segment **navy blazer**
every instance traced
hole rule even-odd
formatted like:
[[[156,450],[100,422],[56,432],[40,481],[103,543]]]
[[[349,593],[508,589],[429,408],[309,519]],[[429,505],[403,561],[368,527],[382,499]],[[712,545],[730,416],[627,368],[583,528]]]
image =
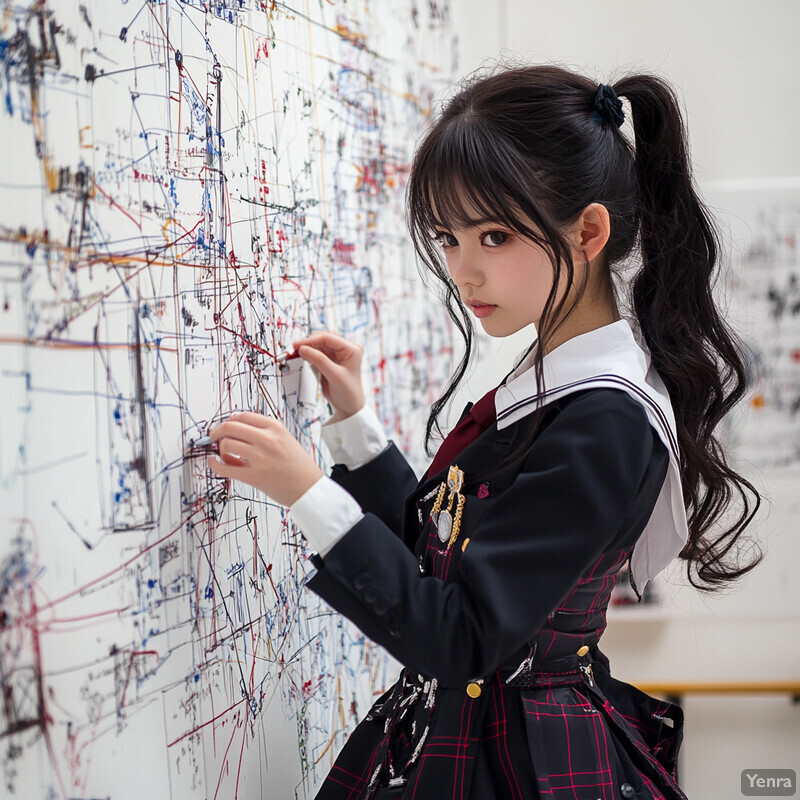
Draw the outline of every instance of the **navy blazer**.
[[[595,388],[570,394],[550,404],[535,439],[519,469],[489,483],[488,496],[478,497],[478,486],[471,476],[502,458],[527,431],[532,419],[527,416],[499,432],[494,424],[464,450],[455,462],[465,472],[465,504],[460,532],[445,579],[420,572],[425,562],[426,537],[421,535],[433,500],[423,501],[446,477],[446,469],[421,483],[393,443],[372,461],[354,471],[336,464],[330,476],[352,494],[366,514],[322,559],[315,557],[316,572],[307,585],[412,671],[437,678],[441,685],[461,686],[500,667],[524,646],[580,578],[604,552],[632,547],[649,519],[667,472],[668,454],[640,404],[620,390]]]

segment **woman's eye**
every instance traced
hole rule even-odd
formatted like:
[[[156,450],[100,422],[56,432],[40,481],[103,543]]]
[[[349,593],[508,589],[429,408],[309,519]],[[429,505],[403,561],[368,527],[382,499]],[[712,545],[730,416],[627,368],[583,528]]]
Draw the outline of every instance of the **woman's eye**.
[[[443,247],[455,247],[458,243],[454,236],[448,233],[439,231],[434,234],[434,240],[438,243]]]
[[[496,247],[506,243],[510,235],[501,231],[490,231],[482,235],[482,244],[492,247]]]

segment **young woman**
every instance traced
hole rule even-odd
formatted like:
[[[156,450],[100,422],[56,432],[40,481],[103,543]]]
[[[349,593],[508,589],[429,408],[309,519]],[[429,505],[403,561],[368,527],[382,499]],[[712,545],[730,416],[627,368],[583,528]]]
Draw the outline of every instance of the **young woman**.
[[[710,289],[718,252],[714,228],[693,187],[680,111],[670,87],[658,78],[638,74],[600,87],[585,78],[555,67],[527,67],[475,80],[452,99],[424,137],[414,160],[407,196],[410,231],[421,260],[441,281],[445,306],[466,339],[466,353],[427,422],[428,444],[439,414],[463,376],[472,351],[471,313],[491,336],[505,336],[535,322],[539,337],[505,381],[467,409],[420,482],[366,405],[360,381],[361,349],[332,333],[319,333],[295,343],[300,355],[318,369],[333,415],[323,434],[337,465],[328,479],[278,421],[244,412],[213,430],[221,461],[210,465],[217,474],[250,483],[287,507],[317,553],[308,586],[397,658],[406,668],[351,735],[317,798],[515,799],[684,798],[674,776],[682,730],[681,710],[614,679],[598,645],[615,576],[627,560],[636,593],[677,554],[686,561],[692,584],[712,590],[752,569],[729,558],[760,500],[750,484],[729,467],[713,431],[746,389],[739,348],[714,305]],[[616,267],[635,253],[639,265],[630,283],[631,319],[621,317],[614,282]],[[634,141],[624,136],[622,95],[630,104]],[[736,518],[725,512],[736,495],[742,501]]]

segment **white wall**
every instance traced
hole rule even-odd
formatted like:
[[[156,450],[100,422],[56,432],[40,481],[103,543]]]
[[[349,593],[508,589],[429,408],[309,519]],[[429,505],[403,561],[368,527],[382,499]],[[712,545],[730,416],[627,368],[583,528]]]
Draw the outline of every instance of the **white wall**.
[[[506,56],[534,63],[559,62],[609,83],[628,71],[655,71],[671,81],[684,101],[697,180],[704,186],[711,182],[800,176],[800,149],[796,144],[800,115],[796,83],[800,68],[800,3],[790,0],[757,3],[750,0],[674,0],[664,3],[623,0],[554,2],[546,0],[507,0],[491,4],[468,1],[457,5],[463,71],[491,62],[504,47]],[[765,481],[773,506],[755,530],[767,549],[767,559],[753,574],[725,596],[708,599],[687,587],[678,567],[669,570],[661,585],[670,611],[661,621],[611,622],[603,642],[617,676],[628,681],[759,680],[800,679],[800,595],[790,569],[800,561],[797,496],[800,483],[796,474],[779,479],[767,474]],[[740,796],[739,777],[744,768],[800,768],[800,705],[793,705],[788,697],[704,697],[686,699],[687,730],[682,756],[682,784],[690,799],[727,800]],[[482,341],[481,358],[470,381],[453,403],[456,411],[498,382],[530,335],[522,331],[513,342]]]
[[[558,62],[581,70],[605,82],[630,71],[657,71],[673,82],[686,102],[693,156],[699,179],[710,180],[800,175],[800,149],[796,145],[800,114],[796,84],[800,59],[797,37],[800,30],[800,4],[793,0],[772,0],[762,3],[745,0],[675,0],[658,3],[647,0],[569,0],[497,0],[489,2],[455,2],[454,18],[462,41],[461,64],[465,72],[496,58],[500,52],[532,62]]]

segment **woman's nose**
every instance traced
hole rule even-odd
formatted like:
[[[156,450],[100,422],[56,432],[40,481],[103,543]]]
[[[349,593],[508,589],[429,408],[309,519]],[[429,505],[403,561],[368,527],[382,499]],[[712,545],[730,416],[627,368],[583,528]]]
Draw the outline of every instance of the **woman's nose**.
[[[478,286],[483,285],[484,279],[484,274],[478,259],[474,253],[470,253],[464,248],[459,248],[459,252],[448,259],[448,265],[451,277],[456,286],[460,288],[467,285]]]

